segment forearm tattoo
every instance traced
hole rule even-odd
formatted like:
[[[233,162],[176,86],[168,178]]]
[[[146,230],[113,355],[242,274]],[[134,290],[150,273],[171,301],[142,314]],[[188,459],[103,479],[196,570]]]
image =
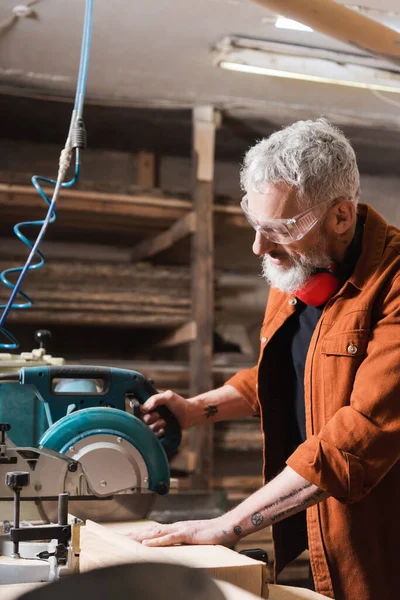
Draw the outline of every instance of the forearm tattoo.
[[[292,490],[289,494],[281,496],[278,500],[264,507],[264,511],[274,507],[279,505],[288,499],[295,496],[304,490],[311,487],[313,484],[309,483],[307,484],[301,488],[296,489]]]
[[[264,520],[262,514],[259,512],[255,512],[251,517],[251,521],[254,526],[258,527],[262,524],[263,520]]]
[[[207,419],[212,417],[216,415],[218,412],[218,407],[216,406],[212,406],[208,405],[210,406],[205,407],[204,412]]]
[[[270,517],[270,521],[274,523],[284,517],[288,516],[292,513],[297,512],[299,507],[307,507],[317,501],[324,494],[323,490],[318,489],[313,495],[305,500],[299,502],[293,507],[281,511]],[[291,491],[290,493],[283,495],[276,501],[263,507],[263,510],[267,511],[280,505],[286,500],[294,497],[312,486],[314,484],[308,483],[302,487]],[[251,517],[251,522],[253,526],[260,527],[264,521],[264,516],[259,512],[255,512]]]
[[[239,526],[235,526],[233,532],[234,530],[235,535],[240,536],[242,533],[242,528]]]
[[[317,490],[312,496],[307,499],[300,502],[295,506],[280,512],[275,515],[271,517],[271,522],[275,522],[279,520],[284,516],[288,516],[292,513],[296,512],[299,507],[307,507],[313,504],[314,501],[318,500],[320,496],[324,494],[324,490]]]

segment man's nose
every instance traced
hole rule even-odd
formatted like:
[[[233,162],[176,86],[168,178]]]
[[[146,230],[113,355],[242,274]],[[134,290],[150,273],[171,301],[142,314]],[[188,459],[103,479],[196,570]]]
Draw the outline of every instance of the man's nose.
[[[253,253],[257,256],[262,256],[266,254],[273,249],[276,244],[267,239],[261,232],[261,231],[257,229],[254,242],[252,247]]]

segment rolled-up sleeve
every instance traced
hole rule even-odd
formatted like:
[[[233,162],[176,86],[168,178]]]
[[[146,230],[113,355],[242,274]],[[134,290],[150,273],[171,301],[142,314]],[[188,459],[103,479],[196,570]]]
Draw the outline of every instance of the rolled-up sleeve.
[[[386,296],[381,312],[371,333],[365,357],[358,369],[355,377],[349,406],[344,406],[338,410],[317,435],[313,435],[297,448],[287,461],[288,465],[307,480],[328,492],[337,499],[346,503],[356,502],[369,493],[395,464],[400,457],[400,277],[397,277]]]
[[[257,396],[257,387],[258,367],[256,366],[249,369],[244,369],[240,371],[227,381],[224,385],[229,385],[235,388],[243,396],[246,401],[252,408],[255,414],[259,413],[259,408]]]

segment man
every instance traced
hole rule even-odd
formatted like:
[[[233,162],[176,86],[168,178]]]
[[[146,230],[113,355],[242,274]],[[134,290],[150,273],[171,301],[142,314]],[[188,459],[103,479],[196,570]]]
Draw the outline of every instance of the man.
[[[316,590],[330,598],[372,600],[398,597],[398,547],[400,540],[398,509],[400,502],[400,368],[400,231],[389,225],[370,207],[358,204],[359,176],[354,151],[342,133],[323,119],[295,123],[253,146],[246,155],[240,179],[246,193],[241,206],[256,231],[253,252],[262,258],[264,275],[272,287],[260,336],[260,357],[257,367],[239,372],[223,387],[187,400],[170,391],[155,395],[145,403],[145,420],[158,433],[165,426],[155,409],[165,403],[175,414],[184,428],[208,422],[260,414],[264,440],[266,485],[221,518],[155,526],[135,538],[151,546],[185,543],[233,545],[237,539],[272,523],[277,573],[308,545]]]

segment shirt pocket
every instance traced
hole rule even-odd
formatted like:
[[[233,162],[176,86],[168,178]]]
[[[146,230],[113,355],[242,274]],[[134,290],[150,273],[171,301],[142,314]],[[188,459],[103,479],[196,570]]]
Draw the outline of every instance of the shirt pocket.
[[[352,329],[334,333],[327,334],[323,339],[320,348],[320,353],[322,360],[322,375],[323,395],[325,410],[325,420],[328,421],[342,406],[349,406],[355,378],[358,369],[364,358],[366,353],[370,335],[369,329]]]
[[[367,347],[370,333],[369,329],[353,329],[327,335],[322,339],[321,352],[324,356],[344,356],[352,358],[357,358],[365,354]]]

